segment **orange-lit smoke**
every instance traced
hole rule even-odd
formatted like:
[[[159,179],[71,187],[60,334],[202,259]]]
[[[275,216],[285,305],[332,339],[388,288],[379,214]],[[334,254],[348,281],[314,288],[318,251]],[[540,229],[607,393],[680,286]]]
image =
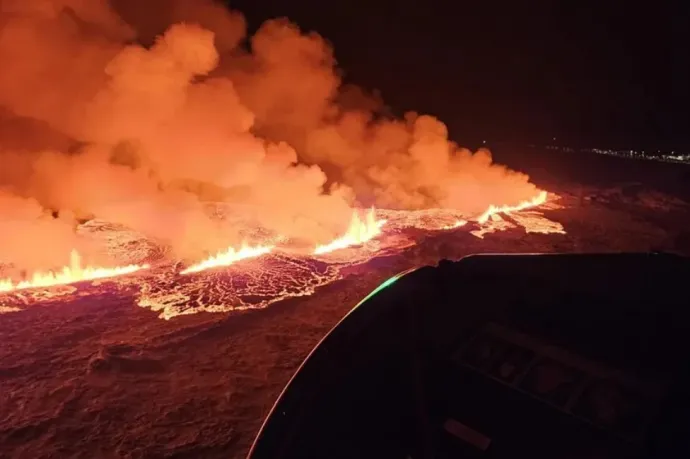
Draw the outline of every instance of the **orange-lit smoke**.
[[[245,25],[243,17],[210,0],[109,1],[105,0],[0,0],[0,199],[0,260],[10,259],[24,269],[50,265],[79,247],[73,232],[76,219],[95,217],[129,226],[169,245],[178,257],[196,261],[245,240],[238,227],[210,218],[204,204],[208,201],[228,203],[244,210],[248,218],[273,233],[318,245],[344,233],[356,201],[391,208],[449,207],[479,214],[491,205],[514,205],[539,193],[526,176],[493,164],[488,150],[473,154],[449,141],[446,127],[436,118],[409,113],[404,120],[384,119],[376,112],[378,105],[361,91],[346,91],[341,86],[332,49],[319,35],[303,33],[286,19],[267,21],[249,41],[251,50],[244,49]],[[263,241],[246,241],[257,246]]]

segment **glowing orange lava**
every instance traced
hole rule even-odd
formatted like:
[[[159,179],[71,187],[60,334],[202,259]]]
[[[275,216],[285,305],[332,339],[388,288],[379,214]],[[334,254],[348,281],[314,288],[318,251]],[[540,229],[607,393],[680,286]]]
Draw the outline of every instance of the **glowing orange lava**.
[[[208,258],[181,271],[180,274],[188,274],[195,273],[219,267],[227,266],[244,259],[259,257],[272,251],[273,246],[249,246],[243,244],[239,250],[231,247],[226,250]]]
[[[314,251],[314,254],[322,254],[345,248],[351,246],[363,244],[381,234],[381,229],[387,220],[377,220],[375,208],[371,208],[367,212],[363,220],[357,211],[354,212],[348,229],[343,236],[325,245],[318,246]]]
[[[492,215],[503,213],[509,214],[509,213],[523,210],[529,208],[538,206],[546,202],[547,198],[547,191],[543,191],[530,200],[523,201],[516,205],[512,206],[505,205],[503,206],[496,206],[492,205],[476,220],[480,223],[486,223]]]
[[[149,265],[130,265],[126,266],[109,268],[87,266],[82,268],[81,257],[77,252],[73,250],[70,255],[70,264],[57,271],[35,272],[29,280],[20,281],[16,283],[11,279],[0,279],[0,292],[8,292],[25,289],[47,287],[70,284],[78,282],[108,278],[125,275],[149,268]]]
[[[467,220],[463,220],[459,219],[452,224],[443,226],[442,229],[447,230],[458,228],[463,226],[467,224]]]

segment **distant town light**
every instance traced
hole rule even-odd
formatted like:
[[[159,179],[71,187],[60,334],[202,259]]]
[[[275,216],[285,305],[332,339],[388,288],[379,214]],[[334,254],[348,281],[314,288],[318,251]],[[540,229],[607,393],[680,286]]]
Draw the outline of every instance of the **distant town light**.
[[[690,164],[690,154],[686,153],[680,153],[676,154],[675,150],[670,152],[663,152],[660,150],[653,150],[646,154],[644,150],[640,151],[632,150],[619,150],[603,149],[591,147],[587,148],[581,148],[579,151],[616,156],[628,158],[634,158],[640,160],[645,160],[669,162],[680,162]],[[546,150],[571,151],[576,151],[569,147],[561,147],[554,145],[545,145]]]

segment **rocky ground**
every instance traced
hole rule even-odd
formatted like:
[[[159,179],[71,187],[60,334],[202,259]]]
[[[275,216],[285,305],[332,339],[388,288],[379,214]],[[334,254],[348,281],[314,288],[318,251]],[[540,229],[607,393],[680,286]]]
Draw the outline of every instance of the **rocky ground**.
[[[95,458],[243,458],[269,409],[303,358],[352,306],[389,276],[410,267],[436,263],[443,258],[456,259],[475,252],[594,252],[663,250],[689,254],[690,208],[681,198],[653,191],[638,183],[618,183],[607,186],[574,184],[550,190],[560,194],[562,209],[545,210],[546,217],[562,224],[567,234],[528,234],[519,227],[477,238],[463,229],[418,238],[417,244],[396,255],[373,259],[364,265],[348,268],[345,278],[318,289],[314,295],[281,301],[261,310],[215,314],[203,313],[160,320],[154,311],[136,306],[131,299],[116,299],[107,294],[77,298],[66,304],[38,305],[0,315],[0,457],[33,459],[54,457]]]

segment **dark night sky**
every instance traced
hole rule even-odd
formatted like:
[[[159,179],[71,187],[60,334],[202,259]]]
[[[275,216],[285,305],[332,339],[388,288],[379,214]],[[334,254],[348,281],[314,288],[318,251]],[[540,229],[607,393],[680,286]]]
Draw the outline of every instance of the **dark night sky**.
[[[647,7],[630,5],[637,2],[617,2],[619,6],[603,6],[594,2],[590,8],[583,2],[520,2],[405,0],[334,0],[327,2],[312,0],[238,0],[229,3],[244,13],[252,30],[267,18],[286,16],[305,29],[317,31],[334,45],[336,57],[348,80],[370,89],[380,89],[386,102],[396,109],[434,113],[448,124],[453,137],[461,143],[474,143],[482,139],[544,143],[556,136],[560,144],[644,148],[690,148],[690,16],[684,3],[645,2]]]

